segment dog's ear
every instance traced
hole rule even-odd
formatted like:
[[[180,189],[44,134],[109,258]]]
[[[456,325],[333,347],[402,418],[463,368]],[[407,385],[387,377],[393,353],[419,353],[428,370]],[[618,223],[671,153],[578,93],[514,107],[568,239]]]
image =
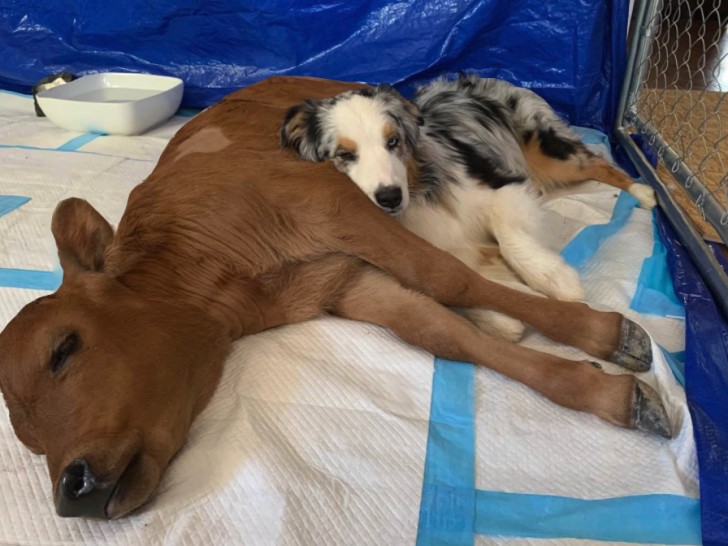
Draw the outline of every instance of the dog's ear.
[[[392,117],[403,133],[407,145],[411,150],[415,148],[419,135],[419,129],[424,123],[420,110],[415,103],[407,99],[403,96],[392,86],[385,84],[379,84],[376,89],[377,94],[385,96],[396,106],[391,112]]]
[[[292,107],[287,111],[280,129],[280,140],[282,148],[288,148],[294,151],[303,159],[314,162],[324,161],[326,157],[322,149],[322,141],[323,131],[320,117],[321,101],[308,100]]]
[[[422,126],[424,122],[419,109],[416,104],[399,93],[395,88],[388,84],[381,84],[376,87],[376,92],[385,93],[389,95],[393,98],[401,102],[406,112],[414,118],[418,126]]]
[[[90,271],[101,272],[104,267],[104,253],[114,237],[113,227],[85,200],[74,198],[69,198],[59,203],[54,211],[51,228],[58,250],[59,258],[65,275],[70,275],[81,272]]]

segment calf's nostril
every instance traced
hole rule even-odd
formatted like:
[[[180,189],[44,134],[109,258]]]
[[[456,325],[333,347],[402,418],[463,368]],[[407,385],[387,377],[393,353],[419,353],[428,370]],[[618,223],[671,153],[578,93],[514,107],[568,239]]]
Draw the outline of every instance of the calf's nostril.
[[[76,459],[63,469],[55,496],[56,511],[59,516],[66,517],[85,517],[108,518],[106,511],[106,505],[114,490],[114,485],[101,480],[95,476],[84,459]]]
[[[94,489],[95,479],[94,475],[89,470],[88,465],[84,459],[77,459],[70,464],[65,468],[61,477],[61,488],[64,494],[70,498],[78,498],[90,492]]]

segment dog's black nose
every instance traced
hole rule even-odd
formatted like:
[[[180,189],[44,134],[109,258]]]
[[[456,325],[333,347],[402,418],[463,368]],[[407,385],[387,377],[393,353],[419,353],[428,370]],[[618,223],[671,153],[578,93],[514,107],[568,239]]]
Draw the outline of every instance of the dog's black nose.
[[[385,187],[381,187],[376,191],[375,196],[376,201],[382,208],[393,209],[399,206],[402,201],[402,191],[400,187],[394,186],[387,186]]]
[[[107,518],[105,508],[113,488],[109,484],[100,482],[92,472],[84,459],[76,459],[63,470],[57,489],[55,503],[58,515],[64,517],[86,517]]]

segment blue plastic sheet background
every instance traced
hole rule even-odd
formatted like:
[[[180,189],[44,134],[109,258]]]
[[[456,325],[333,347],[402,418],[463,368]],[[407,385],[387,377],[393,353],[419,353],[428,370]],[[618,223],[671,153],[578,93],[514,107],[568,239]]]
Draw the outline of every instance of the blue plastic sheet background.
[[[687,253],[662,215],[658,212],[660,232],[668,250],[668,261],[675,288],[686,309],[686,327],[685,384],[689,407],[693,421],[699,462],[703,543],[707,546],[728,545],[728,324],[717,308]]]
[[[205,107],[238,88],[273,75],[308,75],[353,81],[396,84],[407,94],[414,83],[440,75],[445,71],[473,70],[485,76],[499,77],[535,89],[574,124],[610,129],[623,70],[628,0],[493,0],[333,1],[324,3],[288,0],[126,0],[117,3],[104,0],[0,0],[0,88],[28,93],[31,85],[48,74],[64,70],[79,74],[101,71],[130,71],[179,76],[186,82],[184,106]]]

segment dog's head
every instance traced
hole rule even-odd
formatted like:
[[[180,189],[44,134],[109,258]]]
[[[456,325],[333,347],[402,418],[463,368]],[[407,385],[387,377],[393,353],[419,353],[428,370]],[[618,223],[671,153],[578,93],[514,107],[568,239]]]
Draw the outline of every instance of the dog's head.
[[[389,86],[379,86],[375,88],[346,92],[333,98],[316,101],[308,100],[289,109],[282,124],[280,133],[282,146],[291,148],[305,160],[317,162],[330,161],[342,172],[348,175],[369,198],[388,213],[397,214],[406,208],[409,202],[409,184],[415,184],[416,163],[413,155],[417,142],[421,120],[417,107]]]
[[[167,464],[183,443],[193,419],[205,405],[215,389],[229,345],[221,326],[187,307],[173,302],[153,302],[135,293],[104,270],[105,252],[114,237],[111,226],[87,203],[79,200],[62,201],[53,217],[53,230],[64,272],[63,284],[56,293],[27,304],[0,334],[0,385],[16,435],[34,453],[45,454],[57,511],[61,516],[121,517],[146,501],[152,495]]]

